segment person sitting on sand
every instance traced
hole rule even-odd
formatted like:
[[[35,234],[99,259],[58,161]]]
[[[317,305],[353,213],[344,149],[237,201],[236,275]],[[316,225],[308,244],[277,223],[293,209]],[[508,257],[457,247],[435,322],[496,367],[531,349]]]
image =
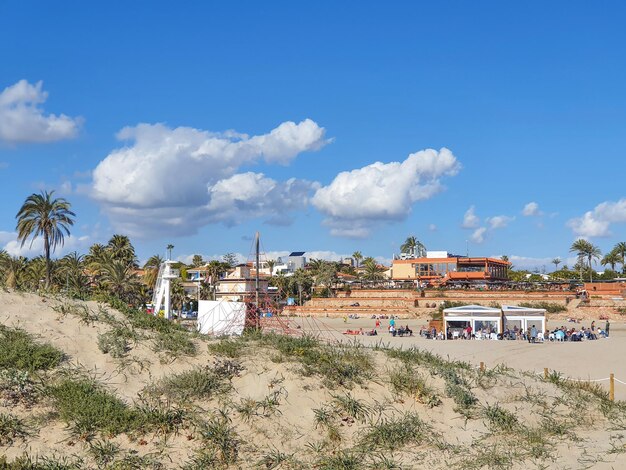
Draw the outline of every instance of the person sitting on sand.
[[[414,335],[413,334],[413,331],[410,329],[408,325],[405,325],[404,330],[405,330],[405,334],[409,335],[410,336]]]

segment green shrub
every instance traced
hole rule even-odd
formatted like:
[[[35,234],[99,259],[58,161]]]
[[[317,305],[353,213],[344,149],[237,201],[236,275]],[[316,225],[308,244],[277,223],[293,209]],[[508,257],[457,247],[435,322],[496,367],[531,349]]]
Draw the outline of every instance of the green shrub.
[[[225,356],[232,358],[237,358],[241,356],[245,347],[245,343],[241,341],[234,340],[228,339],[223,339],[216,342],[209,343],[208,350],[214,354],[218,355]]]
[[[61,418],[70,425],[74,434],[84,438],[92,437],[96,432],[100,432],[112,435],[116,435],[134,429],[137,422],[137,414],[125,403],[91,379],[85,378],[64,378],[58,383],[47,388],[46,393],[53,399],[54,405]]]
[[[415,444],[419,445],[428,441],[432,432],[431,428],[425,423],[415,413],[408,413],[400,418],[385,419],[376,424],[372,424],[366,432],[361,441],[361,445],[368,449],[372,450],[381,448],[385,449],[394,450],[409,444]]]
[[[331,345],[325,344],[310,336],[293,337],[271,333],[260,337],[261,343],[274,347],[282,354],[284,359],[301,363],[303,367],[302,371],[305,376],[318,375],[322,377],[327,385],[332,387],[342,385],[350,385],[354,383],[362,383],[371,376],[373,365],[370,357],[362,346],[356,344],[348,346],[344,345]]]
[[[519,304],[522,307],[544,309],[549,313],[558,313],[562,312],[567,311],[567,307],[563,305],[555,303],[549,302],[541,301],[539,302],[523,302]]]
[[[47,343],[41,344],[35,342],[34,337],[22,329],[6,327],[0,324],[0,369],[13,369],[26,370],[31,372],[41,370],[49,370],[59,365],[64,358],[63,352]]]
[[[398,394],[403,394],[412,396],[418,401],[431,407],[438,406],[441,402],[434,389],[429,386],[424,378],[408,364],[405,363],[390,372],[390,381],[393,391]]]
[[[223,464],[233,464],[237,462],[239,453],[240,440],[233,426],[231,425],[230,420],[223,412],[212,417],[206,422],[201,424],[199,430],[203,441],[208,447],[216,452],[218,460]]]
[[[169,400],[185,402],[192,399],[211,398],[216,395],[230,390],[231,386],[223,372],[217,373],[214,368],[206,366],[204,367],[197,367],[187,371],[164,378],[157,385],[152,387],[150,391],[151,395],[162,395]]]
[[[197,351],[196,347],[190,338],[188,333],[184,331],[172,330],[167,331],[159,331],[154,341],[154,345],[153,349],[157,352],[165,352],[175,357],[182,356],[180,355],[192,356],[196,355]]]
[[[120,358],[125,356],[130,349],[130,345],[122,328],[113,328],[113,329],[103,334],[98,334],[98,348],[105,354],[109,354],[114,358]]]
[[[16,439],[24,440],[33,434],[29,426],[27,426],[23,420],[10,414],[0,413],[0,446],[10,445],[13,444]]]

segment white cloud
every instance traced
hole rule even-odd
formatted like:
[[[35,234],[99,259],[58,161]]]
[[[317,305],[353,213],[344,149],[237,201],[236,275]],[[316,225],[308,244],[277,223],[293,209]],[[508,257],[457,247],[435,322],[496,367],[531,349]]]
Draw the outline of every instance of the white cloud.
[[[535,202],[528,202],[524,207],[521,213],[525,216],[537,216],[542,214],[539,210],[539,205]]]
[[[41,237],[36,238],[32,243],[30,237],[22,247],[21,242],[17,240],[17,233],[13,232],[0,232],[0,244],[4,244],[3,248],[9,255],[14,256],[36,257],[44,254],[44,243]],[[82,236],[77,236],[72,235],[66,236],[63,246],[58,245],[54,253],[51,253],[51,257],[59,258],[73,251],[84,252],[91,245],[91,237],[86,235]]]
[[[484,242],[487,229],[488,228],[482,227],[478,227],[472,234],[470,238],[474,243],[480,244]]]
[[[430,231],[437,231],[437,226],[438,225],[430,223],[432,224],[429,224],[428,229]]]
[[[43,83],[40,81],[33,85],[24,80],[20,81],[4,89],[0,94],[0,141],[11,143],[34,142],[49,142],[73,138],[77,135],[82,119],[69,117],[63,114],[57,116],[53,114],[44,115],[44,112],[39,105],[43,104],[48,98],[48,93],[42,90]]]
[[[131,235],[144,236],[154,233],[189,234],[204,224],[221,221],[232,224],[239,216],[262,215],[276,216],[279,212],[299,207],[308,197],[308,191],[316,188],[310,183],[293,179],[279,183],[261,174],[250,173],[236,174],[240,167],[260,162],[286,164],[302,152],[318,150],[330,141],[324,137],[325,130],[309,118],[299,123],[284,122],[267,134],[252,137],[232,131],[217,133],[186,127],[172,129],[162,124],[142,124],[122,129],[118,134],[118,139],[131,141],[131,145],[114,150],[93,171],[91,196],[102,204],[114,227]],[[264,194],[271,199],[263,201],[253,199]]]
[[[626,222],[626,199],[621,199],[617,202],[607,201],[597,205],[592,211],[587,211],[581,217],[571,219],[566,223],[573,231],[577,235],[583,237],[607,237],[611,235],[611,224],[616,223],[622,223]]]
[[[504,214],[499,216],[495,216],[487,218],[486,221],[490,226],[492,230],[503,228],[505,228],[510,222],[514,220],[514,217],[505,216]]]
[[[249,172],[248,173],[238,174],[226,179],[218,181],[209,191],[210,201],[207,208],[213,220],[235,225],[242,216],[255,217],[274,216],[279,221],[282,214],[286,214],[290,211],[305,207],[308,203],[311,192],[318,187],[318,184],[292,178],[283,183],[278,182],[261,174]]]
[[[546,273],[549,273],[555,270],[555,265],[551,262],[557,256],[539,258],[515,255],[509,255],[509,261],[513,264],[513,269],[518,270],[542,271],[545,266]],[[575,257],[567,257],[562,259],[559,268],[562,268],[566,265],[570,267],[574,266],[577,261]]]
[[[462,167],[450,150],[443,148],[439,151],[428,149],[411,154],[402,162],[383,163],[379,162],[354,170],[339,173],[329,185],[318,189],[312,200],[313,205],[326,216],[325,225],[329,226],[333,235],[357,238],[367,236],[372,223],[383,221],[397,221],[405,219],[411,211],[414,203],[418,201],[428,199],[444,189],[440,179],[446,176],[455,176]]]
[[[480,225],[480,221],[479,217],[475,215],[475,206],[471,205],[469,209],[465,212],[462,224],[461,223],[462,228],[473,229],[471,228],[476,228]]]

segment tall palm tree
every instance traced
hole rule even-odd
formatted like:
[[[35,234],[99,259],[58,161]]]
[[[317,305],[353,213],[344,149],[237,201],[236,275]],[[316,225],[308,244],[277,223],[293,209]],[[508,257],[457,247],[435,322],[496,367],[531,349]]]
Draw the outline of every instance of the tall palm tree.
[[[414,257],[422,257],[426,256],[426,247],[414,236],[409,236],[401,246],[400,248],[402,253],[406,253],[411,255]]]
[[[555,265],[555,271],[558,271],[558,265],[561,264],[562,260],[558,257],[556,257],[550,262]]]
[[[356,268],[358,268],[360,264],[360,262],[363,258],[363,256],[361,252],[360,251],[356,251],[352,254],[352,258],[355,260],[356,264]]]
[[[603,266],[610,265],[612,271],[615,271],[615,265],[622,262],[621,257],[619,253],[615,251],[611,251],[604,256],[600,262]]]
[[[46,261],[46,288],[49,288],[51,280],[51,269],[50,254],[55,251],[58,245],[63,246],[66,235],[70,235],[69,227],[74,224],[75,213],[70,210],[71,204],[63,198],[53,199],[54,191],[43,191],[39,194],[33,194],[28,197],[16,215],[18,238],[22,247],[31,236],[31,248],[35,239],[41,236],[44,242],[44,254]]]
[[[174,245],[172,244],[168,244],[166,248],[168,252],[168,260],[171,260],[171,253],[174,247]]]
[[[137,267],[138,265],[134,247],[131,242],[128,236],[119,234],[114,234],[108,243],[106,249],[110,254],[113,259],[122,261],[127,264]]]
[[[599,248],[588,241],[583,239],[578,239],[572,244],[570,248],[570,252],[576,252],[579,258],[582,260],[586,259],[590,273],[590,282],[593,282],[593,275],[592,263],[594,259],[599,261],[601,254],[601,252]]]
[[[622,270],[623,273],[626,273],[626,242],[619,242],[614,246],[613,251],[615,251],[620,254],[621,258]]]

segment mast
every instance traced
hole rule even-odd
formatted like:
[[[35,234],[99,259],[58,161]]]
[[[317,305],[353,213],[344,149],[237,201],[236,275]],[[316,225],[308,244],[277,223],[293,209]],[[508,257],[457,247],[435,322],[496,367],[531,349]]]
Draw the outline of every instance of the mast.
[[[260,244],[260,235],[257,230],[255,237],[255,255],[256,259],[255,280],[255,314],[256,328],[258,329],[260,327],[260,323],[259,294],[259,282],[260,260],[259,246]]]

